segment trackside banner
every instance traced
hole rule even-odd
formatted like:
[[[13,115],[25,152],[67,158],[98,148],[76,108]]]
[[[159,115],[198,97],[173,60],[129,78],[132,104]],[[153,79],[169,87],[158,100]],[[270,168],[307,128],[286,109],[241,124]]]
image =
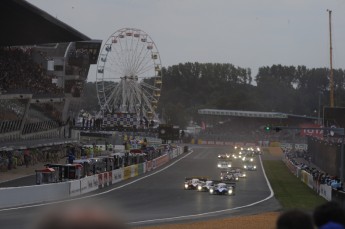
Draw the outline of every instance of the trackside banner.
[[[319,191],[319,195],[325,198],[326,200],[331,201],[332,199],[332,190],[331,186],[325,184],[321,184],[320,187]]]
[[[80,193],[83,194],[93,191],[98,189],[98,176],[96,175],[92,175],[94,176],[89,176],[82,179],[79,181],[81,182],[80,185],[81,188]]]
[[[122,181],[124,175],[123,174],[123,168],[119,168],[121,169],[113,170],[112,173],[112,183],[114,184],[118,182]]]
[[[319,137],[323,137],[323,130],[311,129],[302,129],[305,128],[321,128],[321,125],[310,123],[305,123],[298,126],[301,128],[300,135],[303,136],[310,136]]]

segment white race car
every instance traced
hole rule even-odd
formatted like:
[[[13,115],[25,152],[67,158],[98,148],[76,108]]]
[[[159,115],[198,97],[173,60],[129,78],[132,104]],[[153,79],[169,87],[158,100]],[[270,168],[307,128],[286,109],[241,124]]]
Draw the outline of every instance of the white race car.
[[[239,177],[237,173],[234,173],[230,171],[221,171],[220,178],[223,181],[238,181],[239,179]]]
[[[189,190],[197,190],[199,184],[203,184],[202,183],[207,181],[207,178],[201,177],[187,177],[189,178],[185,178],[184,187],[184,189]]]
[[[242,159],[243,162],[254,162],[254,157],[248,156],[243,156]]]
[[[257,170],[257,166],[255,164],[251,163],[247,163],[243,165],[243,168],[246,170],[253,171]]]
[[[217,164],[217,167],[223,169],[231,168],[231,163],[232,162],[228,161],[219,160]]]
[[[198,191],[209,191],[211,187],[212,189],[214,186],[215,181],[211,180],[208,180],[204,182],[200,182],[197,188]]]
[[[228,171],[234,174],[238,177],[241,178],[245,178],[247,177],[246,173],[241,170],[242,169],[238,167],[236,168],[237,167],[233,167]]]
[[[222,182],[214,185],[215,186],[209,189],[209,193],[213,195],[235,195],[235,185],[232,183],[226,183]]]

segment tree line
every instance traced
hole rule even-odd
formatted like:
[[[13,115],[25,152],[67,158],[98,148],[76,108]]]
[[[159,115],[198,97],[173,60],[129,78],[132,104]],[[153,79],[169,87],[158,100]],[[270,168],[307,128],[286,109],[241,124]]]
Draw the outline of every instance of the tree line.
[[[328,68],[313,68],[309,69],[304,66],[290,66],[276,65],[260,67],[256,76],[253,78],[250,68],[243,68],[235,66],[229,63],[191,63],[189,62],[162,68],[163,82],[162,90],[157,111],[161,117],[167,122],[184,128],[190,120],[198,120],[199,117],[197,113],[198,109],[216,109],[241,110],[271,112],[280,112],[299,115],[313,116],[317,116],[319,109],[322,113],[322,108],[329,105],[330,98],[329,89],[330,82],[329,78],[330,72]],[[345,72],[341,69],[333,69],[334,81],[334,96],[335,106],[340,107],[345,107]],[[87,110],[98,110],[96,87],[94,82],[89,82],[85,85],[81,102],[81,107]]]

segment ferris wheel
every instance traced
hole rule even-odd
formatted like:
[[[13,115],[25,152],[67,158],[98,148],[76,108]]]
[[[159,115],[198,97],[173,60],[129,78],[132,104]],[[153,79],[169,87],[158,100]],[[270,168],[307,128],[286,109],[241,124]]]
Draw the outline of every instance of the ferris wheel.
[[[157,119],[157,115],[155,111],[161,94],[162,83],[161,64],[160,56],[157,47],[149,35],[142,30],[131,28],[123,28],[113,33],[107,40],[103,46],[97,63],[96,86],[100,106],[103,113],[109,112],[134,113],[150,120]]]

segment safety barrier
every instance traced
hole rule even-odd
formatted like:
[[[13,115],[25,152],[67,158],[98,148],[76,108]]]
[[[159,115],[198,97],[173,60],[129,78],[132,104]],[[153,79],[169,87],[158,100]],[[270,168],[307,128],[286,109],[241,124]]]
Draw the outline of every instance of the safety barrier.
[[[58,183],[42,185],[28,186],[24,187],[2,188],[0,190],[0,196],[3,198],[0,198],[0,204],[1,208],[19,206],[32,204],[58,200],[66,198],[70,196],[70,183]]]
[[[143,174],[167,163],[168,161],[177,157],[183,153],[183,147],[178,147],[169,152],[165,152],[165,154],[155,159],[143,163],[122,168],[115,170],[94,175],[83,178],[82,179],[59,183],[10,188],[0,188],[0,196],[5,198],[0,198],[0,208],[4,208],[21,206],[65,199],[72,197],[76,197],[117,183]]]
[[[304,183],[310,188],[314,190],[317,193],[324,198],[329,201],[334,200],[341,203],[345,208],[345,192],[338,190],[333,189],[330,185],[326,184],[320,184],[311,174],[295,165],[291,160],[286,157],[283,160],[286,165],[294,175],[295,175]]]

